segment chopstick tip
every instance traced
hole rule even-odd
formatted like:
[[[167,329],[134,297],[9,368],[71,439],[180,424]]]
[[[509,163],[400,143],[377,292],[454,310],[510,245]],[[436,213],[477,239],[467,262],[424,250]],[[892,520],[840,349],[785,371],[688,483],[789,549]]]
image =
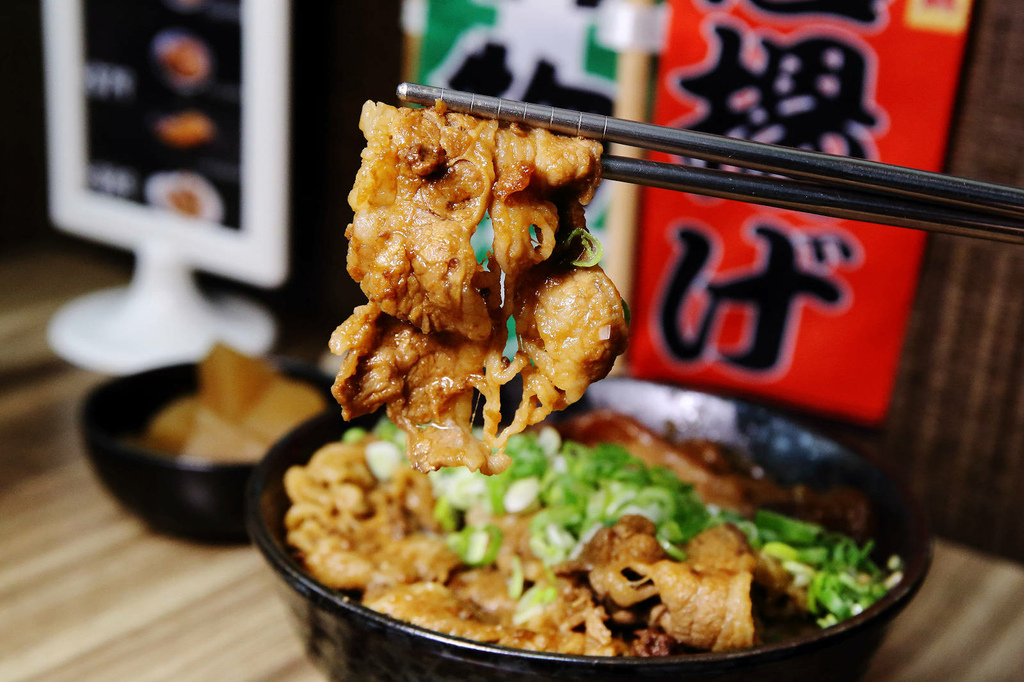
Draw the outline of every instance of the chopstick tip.
[[[396,92],[397,98],[401,101],[407,101],[408,97],[408,92],[411,85],[407,82],[403,82],[397,86]]]

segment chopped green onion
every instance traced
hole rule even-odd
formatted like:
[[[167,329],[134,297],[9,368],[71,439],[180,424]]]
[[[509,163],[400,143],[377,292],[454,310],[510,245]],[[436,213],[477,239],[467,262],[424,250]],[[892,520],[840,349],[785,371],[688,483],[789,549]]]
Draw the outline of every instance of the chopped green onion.
[[[483,503],[488,497],[487,477],[476,474],[463,467],[457,468],[445,468],[432,472],[428,475],[436,497],[447,497],[449,502],[454,509],[465,511]]]
[[[366,462],[374,477],[381,481],[387,481],[391,479],[395,469],[403,462],[403,456],[400,450],[393,442],[382,440],[368,443],[365,448],[365,456]]]
[[[571,550],[575,543],[575,539],[572,534],[552,522],[545,527],[545,537],[550,545],[566,551]]]
[[[544,427],[539,432],[537,436],[537,443],[546,457],[550,458],[556,455],[561,447],[562,441],[558,431],[550,427]]]
[[[586,546],[592,540],[599,530],[605,527],[603,524],[598,522],[593,524],[586,530],[582,532],[576,544],[570,552],[569,559],[575,559],[579,557]]]
[[[667,541],[673,543],[679,543],[683,542],[687,539],[682,530],[678,522],[670,520],[660,525],[658,529],[658,535]]]
[[[762,533],[784,543],[796,546],[802,546],[811,544],[822,534],[823,530],[821,526],[805,522],[767,510],[760,510],[755,513],[754,523]]]
[[[488,533],[483,531],[476,531],[467,536],[469,537],[464,556],[464,562],[469,565],[479,565],[486,562],[484,560],[491,545],[491,539]]]
[[[772,541],[765,544],[762,549],[762,552],[775,558],[785,561],[797,561],[800,556],[800,552],[791,546],[777,541]]]
[[[458,521],[456,513],[446,497],[438,497],[433,511],[433,517],[445,532],[453,532],[457,529]]]
[[[686,553],[679,548],[678,547],[662,537],[658,536],[657,539],[662,548],[669,557],[677,561],[685,561],[687,557]]]
[[[816,604],[820,604],[826,611],[834,614],[838,617],[846,618],[852,615],[849,600],[843,598],[844,587],[838,579],[838,575],[825,572],[819,572],[810,583],[809,596],[813,593]]]
[[[623,516],[638,516],[646,518],[656,525],[662,522],[665,518],[663,511],[656,506],[642,506],[635,504],[630,504],[617,510],[617,516],[621,518]]]
[[[581,250],[580,255],[571,261],[573,265],[581,267],[590,267],[598,264],[603,256],[603,246],[599,240],[585,228],[579,227],[573,230],[565,239],[564,243],[566,248],[570,248],[574,241],[579,241]]]
[[[366,429],[355,426],[346,430],[342,436],[341,441],[347,444],[352,444],[358,442],[364,438],[368,433]]]
[[[499,516],[506,514],[508,510],[504,507],[504,499],[506,492],[509,487],[508,478],[506,475],[489,476],[486,480],[487,488],[487,499],[490,509],[492,515]]]
[[[517,600],[522,596],[524,588],[524,573],[522,563],[520,558],[517,554],[513,554],[511,560],[511,572],[508,581],[508,595],[510,599]]]
[[[518,480],[511,484],[504,496],[503,502],[506,513],[515,514],[523,511],[534,505],[538,498],[540,490],[540,481],[535,477],[531,477]]]
[[[829,552],[827,547],[821,546],[805,548],[799,549],[797,560],[804,564],[815,566],[819,566],[825,563],[828,559]]]
[[[888,578],[887,577],[883,583],[886,589],[891,589],[897,585],[901,581],[903,577],[903,572],[898,570],[891,573]]]
[[[520,599],[512,618],[513,625],[523,625],[541,612],[544,606],[556,600],[558,595],[557,590],[554,586],[544,586],[536,584],[524,593]]]
[[[456,533],[449,534],[446,539],[449,549],[456,553],[465,564],[471,566],[484,566],[493,563],[500,549],[503,539],[502,531],[495,524],[488,524],[484,526],[468,526]]]
[[[382,417],[373,428],[373,433],[382,440],[388,441],[397,445],[399,450],[405,453],[405,431],[397,427],[391,420],[386,417]]]
[[[544,478],[539,496],[544,506],[548,508],[579,510],[586,507],[588,498],[592,495],[593,489],[567,472],[557,474],[553,472]]]
[[[533,529],[529,541],[529,546],[532,552],[546,565],[552,565],[567,560],[577,541],[574,535],[561,526],[552,522],[545,525],[538,531]],[[531,530],[535,526],[531,521]]]
[[[506,453],[513,459],[509,471],[510,477],[514,479],[536,476],[543,476],[548,467],[548,455],[538,441],[537,437],[531,434],[518,434],[511,437],[506,447]]]
[[[817,619],[817,624],[822,628],[826,628],[836,624],[840,621],[838,619],[834,614],[830,613],[825,617]]]
[[[794,586],[799,587],[804,587],[810,584],[811,581],[816,573],[814,569],[808,565],[795,561],[783,561],[782,566],[792,576]]]
[[[756,526],[752,521],[746,520],[739,520],[735,521],[728,521],[746,535],[749,544],[756,550],[763,546],[764,543]]]

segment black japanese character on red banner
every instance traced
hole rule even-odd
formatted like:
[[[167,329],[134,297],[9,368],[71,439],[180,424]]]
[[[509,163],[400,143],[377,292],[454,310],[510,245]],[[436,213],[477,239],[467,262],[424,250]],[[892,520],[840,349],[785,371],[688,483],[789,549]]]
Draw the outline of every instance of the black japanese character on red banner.
[[[837,307],[843,304],[843,289],[835,279],[835,268],[854,264],[857,250],[843,235],[829,233],[810,237],[798,232],[789,233],[765,223],[756,227],[752,233],[763,242],[765,256],[744,272],[716,279],[708,264],[712,254],[712,243],[708,236],[696,228],[681,228],[675,233],[682,251],[673,268],[659,316],[661,332],[668,351],[678,361],[691,362],[712,356],[735,368],[756,372],[770,372],[786,362],[787,341],[798,318],[794,313],[803,302],[814,301],[827,307]],[[714,336],[719,328],[724,304],[745,306],[753,319],[747,347],[736,353],[719,353]],[[687,308],[700,300],[705,301],[695,325],[684,324]],[[812,249],[814,265],[810,268],[801,265],[797,252],[802,243]]]
[[[759,43],[765,57],[760,64],[751,64],[743,60],[743,36],[737,28],[721,25],[714,28],[719,43],[718,60],[710,69],[696,75],[683,75],[677,79],[679,95],[685,99],[697,97],[705,104],[703,118],[685,125],[696,130],[753,140],[864,158],[876,157],[871,130],[878,125],[877,106],[871,100],[874,74],[868,67],[868,58],[857,48],[834,37],[812,37],[789,43],[760,38]]]
[[[774,14],[794,16],[803,16],[813,14],[840,17],[863,23],[874,23],[883,13],[887,4],[893,0],[744,0],[762,11]],[[709,4],[720,5],[729,0],[706,0]]]

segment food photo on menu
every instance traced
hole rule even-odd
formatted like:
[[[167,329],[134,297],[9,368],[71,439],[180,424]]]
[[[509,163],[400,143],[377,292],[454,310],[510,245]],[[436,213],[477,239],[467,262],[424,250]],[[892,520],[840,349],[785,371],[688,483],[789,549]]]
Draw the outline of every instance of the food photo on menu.
[[[192,94],[208,86],[213,76],[214,70],[213,56],[207,44],[200,38],[188,32],[176,29],[168,29],[158,34],[153,40],[152,49],[153,59],[159,74],[172,88],[183,94]]]
[[[161,142],[171,147],[184,149],[201,146],[212,142],[217,134],[217,127],[213,120],[200,110],[190,109],[176,113],[170,114],[159,117],[153,126],[154,131]]]
[[[17,204],[4,217],[0,325],[7,349],[0,367],[0,612],[0,680],[416,680],[994,682],[1017,679],[1024,650],[1024,528],[1015,509],[1024,489],[1024,326],[1020,325],[1024,220],[1021,87],[1008,76],[1024,66],[1024,47],[1004,37],[1024,25],[1024,11],[1008,1],[788,0],[404,0],[400,3],[316,3],[225,0],[79,0],[71,13],[60,0],[39,0],[39,12],[0,32],[13,45],[32,35],[43,78],[2,111],[23,168],[3,178]]]
[[[156,173],[147,178],[145,182],[145,194],[147,202],[152,205],[185,216],[217,223],[222,221],[224,214],[224,205],[214,186],[200,175],[192,172],[173,171]]]

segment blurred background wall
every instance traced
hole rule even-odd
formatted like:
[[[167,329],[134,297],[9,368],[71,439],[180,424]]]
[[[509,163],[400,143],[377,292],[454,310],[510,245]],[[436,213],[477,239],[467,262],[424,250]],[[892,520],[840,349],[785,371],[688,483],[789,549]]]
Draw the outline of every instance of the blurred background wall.
[[[898,470],[925,504],[939,534],[1024,560],[1024,528],[1019,507],[1024,495],[1024,249],[960,238],[931,236],[886,430],[876,438],[876,450]],[[1015,0],[978,0],[947,167],[954,174],[1024,187],[1024,4]]]
[[[0,72],[0,184],[0,253],[8,253],[11,249],[29,242],[47,239],[51,234],[46,215],[44,140],[44,119],[40,14],[38,0],[8,0],[0,4],[0,60],[5,66]]]
[[[901,474],[928,509],[938,534],[1024,561],[1024,528],[1018,506],[1024,497],[1024,248],[940,236],[931,238],[891,411],[885,427],[877,431],[826,423],[819,425],[844,440],[856,443]],[[375,2],[296,0],[297,49],[321,54],[324,73],[296,73],[296,102],[308,115],[300,122],[295,173],[306,184],[296,187],[295,274],[282,292],[262,294],[287,320],[301,320],[318,330],[339,323],[360,297],[344,270],[344,228],[351,216],[345,200],[358,164],[362,138],[356,126],[360,104],[369,98],[392,101],[400,66],[399,0]],[[46,213],[41,45],[38,0],[0,1],[0,191],[0,287],[19,286],[4,272],[3,262],[20,254],[59,249],[128,266],[130,255],[61,237],[49,225]],[[959,107],[951,139],[948,171],[980,179],[1024,186],[1024,4],[1014,0],[977,0]],[[304,198],[326,196],[324,213],[303,208]]]

